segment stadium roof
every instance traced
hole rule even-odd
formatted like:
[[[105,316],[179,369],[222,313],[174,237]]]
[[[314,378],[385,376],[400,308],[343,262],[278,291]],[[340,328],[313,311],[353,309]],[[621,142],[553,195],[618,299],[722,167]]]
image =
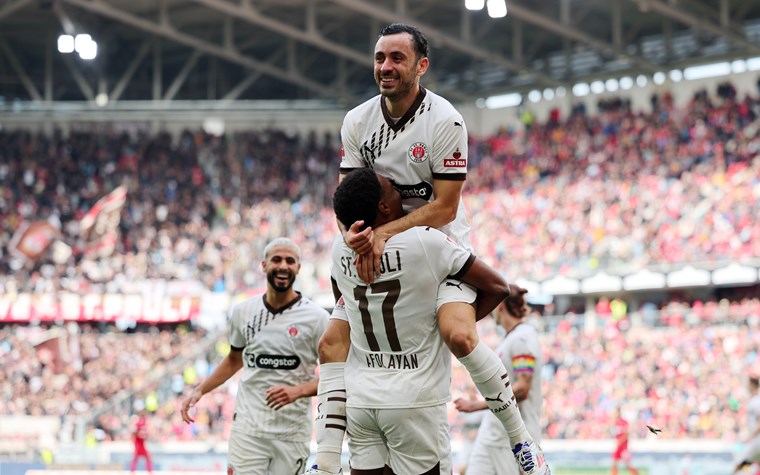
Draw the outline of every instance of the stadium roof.
[[[94,101],[98,94],[106,94],[109,101],[154,100],[320,99],[340,106],[353,105],[377,92],[371,75],[372,51],[380,27],[393,21],[418,25],[431,41],[431,67],[424,83],[455,102],[506,92],[572,85],[580,81],[647,74],[704,63],[760,56],[760,2],[744,0],[508,0],[509,16],[494,20],[484,11],[466,11],[463,0],[0,0],[0,95],[6,103],[17,100],[64,101]],[[58,54],[57,39],[62,34],[89,33],[98,45],[98,56],[89,62],[73,54]]]

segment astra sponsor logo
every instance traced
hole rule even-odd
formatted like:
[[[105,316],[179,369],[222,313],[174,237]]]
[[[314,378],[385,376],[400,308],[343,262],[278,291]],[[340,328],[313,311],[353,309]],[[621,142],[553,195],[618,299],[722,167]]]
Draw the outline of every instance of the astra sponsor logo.
[[[292,370],[298,368],[300,365],[300,358],[295,355],[283,356],[285,355],[274,355],[263,354],[256,356],[255,361],[256,367],[266,369],[281,369]]]
[[[412,185],[402,185],[394,182],[393,185],[396,190],[400,193],[402,199],[419,198],[429,201],[431,199],[433,191],[432,185],[426,182],[422,182]]]
[[[448,158],[444,159],[444,167],[459,168],[466,167],[466,159],[461,158],[461,153],[457,151],[453,154],[453,158]]]

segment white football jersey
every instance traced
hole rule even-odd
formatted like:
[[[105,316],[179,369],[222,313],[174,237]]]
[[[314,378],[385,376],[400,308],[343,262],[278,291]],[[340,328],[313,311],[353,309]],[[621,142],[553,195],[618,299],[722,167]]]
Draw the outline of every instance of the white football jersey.
[[[293,440],[307,441],[311,439],[312,429],[311,398],[302,398],[276,411],[268,407],[265,401],[266,391],[270,386],[285,385],[298,385],[314,379],[318,360],[318,341],[326,328],[329,313],[301,294],[291,304],[275,311],[266,302],[263,295],[248,299],[233,306],[230,311],[228,325],[229,344],[236,349],[242,349],[243,373],[237,394],[233,429],[243,431],[249,435],[267,438],[286,438]]]
[[[752,397],[749,402],[747,408],[747,427],[750,433],[755,433],[760,427],[760,394],[759,394]],[[760,440],[760,435],[756,435],[753,439]]]
[[[359,278],[353,265],[354,253],[339,237],[335,240],[332,256],[332,275],[340,290],[351,330],[351,347],[346,366],[345,377],[348,407],[369,408],[407,408],[431,406],[444,403],[450,399],[451,355],[440,335],[436,318],[436,296],[439,284],[447,280],[447,276],[460,277],[469,269],[475,259],[474,255],[434,228],[415,227],[391,237],[387,242],[381,260],[381,274],[372,285],[367,285]],[[451,285],[463,285],[457,281]]]
[[[369,167],[392,181],[401,194],[404,211],[409,212],[433,200],[433,179],[465,181],[467,172],[468,136],[463,118],[447,100],[421,87],[421,92],[407,113],[397,121],[391,119],[381,95],[377,96],[349,111],[345,117],[341,131],[342,148],[341,173],[346,173],[355,168]],[[471,250],[468,236],[470,227],[466,219],[464,206],[461,199],[456,219],[439,229],[467,249]]]
[[[532,383],[529,393],[528,398],[518,403],[519,410],[528,432],[538,444],[541,440],[541,426],[540,421],[543,398],[541,384],[541,374],[543,362],[538,333],[535,327],[527,323],[522,323],[513,328],[500,344],[496,351],[507,370],[510,381],[514,382],[520,372],[529,372],[533,374]],[[505,447],[505,442],[509,440],[507,433],[503,426],[497,417],[489,411],[484,415],[477,437],[477,442],[490,446]]]

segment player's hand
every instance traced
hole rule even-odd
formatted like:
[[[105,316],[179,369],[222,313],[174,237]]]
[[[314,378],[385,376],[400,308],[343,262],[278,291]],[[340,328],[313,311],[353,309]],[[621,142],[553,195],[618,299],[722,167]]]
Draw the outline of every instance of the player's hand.
[[[457,398],[454,402],[455,406],[458,411],[468,413],[477,411],[482,410],[481,404],[476,401],[471,400],[463,398]]]
[[[518,285],[513,283],[509,283],[510,297],[518,297],[523,295],[527,293],[528,291],[527,289],[523,288]]]
[[[382,239],[376,238],[371,253],[368,253],[357,256],[354,262],[358,275],[365,283],[370,284],[374,283],[375,278],[381,276],[380,272],[381,266],[380,259],[384,251],[386,240]]]
[[[273,409],[277,410],[297,400],[300,396],[299,391],[296,387],[290,386],[274,386],[267,389],[265,399],[268,406]]]
[[[194,418],[190,416],[190,411],[197,403],[201,399],[202,395],[199,391],[193,390],[191,394],[184,400],[182,404],[181,411],[182,420],[186,423],[191,423],[195,422]]]
[[[365,222],[361,220],[353,223],[348,229],[344,237],[345,243],[355,252],[360,255],[366,254],[372,251],[374,238],[374,233],[371,227],[368,227],[361,231],[359,230],[364,223]]]

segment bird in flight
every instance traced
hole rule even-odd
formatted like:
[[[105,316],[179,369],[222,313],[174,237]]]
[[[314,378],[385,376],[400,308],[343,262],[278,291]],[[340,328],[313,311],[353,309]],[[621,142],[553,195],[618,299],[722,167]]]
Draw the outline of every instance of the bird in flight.
[[[651,426],[647,425],[648,430],[652,433],[656,435],[661,432],[663,431],[660,429],[655,428]]]

